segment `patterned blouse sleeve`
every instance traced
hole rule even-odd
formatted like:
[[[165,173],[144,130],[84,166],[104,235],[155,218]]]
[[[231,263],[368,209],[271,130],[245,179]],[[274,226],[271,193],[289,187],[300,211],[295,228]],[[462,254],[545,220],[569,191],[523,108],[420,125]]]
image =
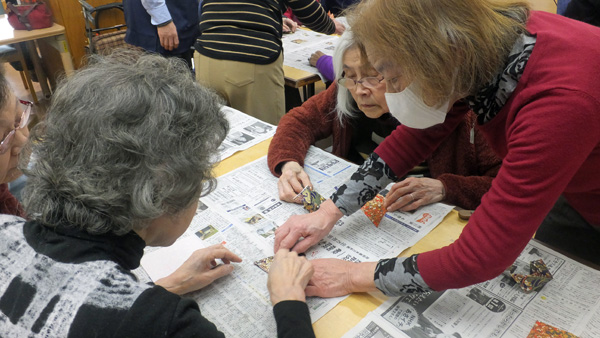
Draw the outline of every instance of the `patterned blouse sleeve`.
[[[340,211],[346,215],[350,215],[359,209],[366,203],[371,200],[390,183],[398,179],[388,165],[376,154],[372,153],[369,158],[365,161],[344,185],[340,186],[336,192],[332,194],[331,198]]]
[[[376,267],[374,277],[375,286],[387,296],[391,297],[396,296],[401,296],[405,294],[424,293],[434,291],[426,284],[418,270],[417,263],[417,254],[407,257],[403,257],[388,259],[383,259],[379,261]]]

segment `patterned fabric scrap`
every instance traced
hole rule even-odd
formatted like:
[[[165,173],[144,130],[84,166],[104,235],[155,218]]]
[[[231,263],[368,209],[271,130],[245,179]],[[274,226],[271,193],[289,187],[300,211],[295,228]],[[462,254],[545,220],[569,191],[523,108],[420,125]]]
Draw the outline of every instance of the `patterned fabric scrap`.
[[[308,186],[301,191],[299,195],[301,195],[303,199],[304,208],[309,212],[313,212],[318,210],[320,206],[326,199],[317,192],[313,190]]]
[[[546,283],[553,279],[553,277],[545,264],[542,259],[530,262],[530,274],[526,275],[515,273],[509,273],[513,280],[519,284],[523,291],[527,293],[540,290]],[[510,271],[514,271],[516,265],[514,265],[509,268]]]
[[[365,214],[372,222],[376,227],[378,227],[386,212],[383,206],[384,204],[384,197],[379,193],[375,198],[365,204],[361,209]]]
[[[542,322],[537,321],[533,327],[527,337],[528,338],[579,338],[575,335]]]
[[[254,264],[260,268],[262,270],[268,273],[270,269],[270,267],[273,261],[274,257],[275,256],[270,256],[254,262]]]

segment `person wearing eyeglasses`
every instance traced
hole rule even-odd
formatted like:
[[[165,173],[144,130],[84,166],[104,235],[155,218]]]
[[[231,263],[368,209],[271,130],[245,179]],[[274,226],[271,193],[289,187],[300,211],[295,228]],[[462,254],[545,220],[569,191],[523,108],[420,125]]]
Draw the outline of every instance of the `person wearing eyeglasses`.
[[[595,264],[600,264],[600,79],[600,28],[554,14],[531,10],[527,1],[464,0],[372,0],[359,4],[349,19],[356,38],[364,43],[368,59],[386,80],[386,100],[391,113],[403,123],[375,151],[366,163],[314,213],[292,217],[276,230],[274,249],[292,249],[300,253],[315,244],[329,232],[340,218],[358,211],[362,205],[358,195],[373,195],[427,156],[463,119],[470,109],[477,114],[477,127],[503,161],[502,168],[457,240],[445,247],[413,255],[371,262],[352,263],[339,260],[311,261],[315,270],[308,296],[339,296],[353,292],[381,291],[389,297],[466,287],[498,277],[516,260],[533,237],[555,248]],[[393,188],[383,204],[390,211],[395,210]]]
[[[299,107],[292,109],[281,120],[268,152],[268,166],[272,173],[279,177],[278,186],[280,199],[289,202],[301,202],[293,198],[311,182],[303,167],[306,154],[310,145],[319,140],[332,136],[332,153],[360,165],[370,155],[382,140],[392,133],[400,124],[389,112],[385,97],[386,84],[382,77],[363,56],[362,48],[354,41],[351,30],[347,30],[341,37],[333,57],[337,82],[324,91],[316,95]],[[400,206],[405,210],[413,210],[423,205],[443,201],[468,209],[473,209],[480,203],[481,197],[490,187],[492,180],[498,171],[501,163],[478,132],[472,130],[475,120],[475,115],[469,115],[460,126],[427,160],[430,177],[410,177],[398,183],[405,195],[412,196],[412,203]]]
[[[9,83],[2,73],[0,73],[0,137],[2,137],[0,144],[0,214],[11,214],[23,217],[25,215],[21,206],[17,200],[10,192],[7,183],[17,179],[22,173],[17,167],[21,151],[27,140],[29,135],[29,131],[27,126],[30,119],[33,103],[16,98]]]
[[[11,215],[0,215],[0,336],[5,337],[225,337],[190,298],[181,296],[205,287],[217,279],[227,277],[243,259],[222,245],[217,244],[197,250],[171,274],[152,283],[140,283],[131,270],[139,268],[145,247],[170,246],[186,231],[197,211],[200,196],[209,193],[217,184],[212,174],[218,149],[229,130],[229,124],[221,109],[222,102],[213,91],[196,83],[182,60],[130,51],[91,57],[89,63],[60,84],[53,94],[47,117],[34,128],[27,146],[35,156],[35,164],[24,169],[29,180],[23,192],[23,206],[30,220]],[[282,250],[275,255],[267,283],[279,337],[314,337],[304,290],[313,272],[310,262],[293,252]],[[4,178],[15,167],[7,158],[17,153],[27,135],[27,112],[17,108],[14,96],[5,90],[1,97],[5,107],[0,118],[7,146],[1,158]]]

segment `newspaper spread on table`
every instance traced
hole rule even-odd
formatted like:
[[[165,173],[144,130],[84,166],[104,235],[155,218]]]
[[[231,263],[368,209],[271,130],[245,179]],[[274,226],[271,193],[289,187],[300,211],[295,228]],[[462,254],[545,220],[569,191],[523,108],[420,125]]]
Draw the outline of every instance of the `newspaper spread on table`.
[[[284,65],[312,73],[318,73],[323,80],[322,75],[318,72],[317,68],[310,65],[309,60],[310,56],[316,51],[320,51],[328,55],[332,56],[339,39],[338,35],[328,35],[305,29],[298,29],[296,32],[283,35],[282,39],[284,55]]]
[[[536,321],[545,323],[583,338],[600,337],[600,272],[566,257],[550,249],[536,241],[532,240],[517,259],[517,264],[527,264],[534,260],[543,259],[553,276],[553,280],[549,281],[542,289],[536,292],[526,293],[508,276],[502,275],[492,280],[469,287],[425,294],[404,296],[397,298],[390,298],[346,334],[344,338],[388,337],[384,335],[376,335],[378,327],[390,337],[460,337],[464,338],[505,337],[526,338]]]
[[[234,272],[197,292],[188,295],[197,301],[203,314],[229,337],[276,337],[276,327],[267,289],[267,274],[252,263],[273,254],[274,230],[292,215],[308,213],[301,205],[284,202],[278,198],[277,179],[268,170],[265,156],[218,178],[217,189],[201,199],[201,203],[187,232],[174,244],[169,247],[146,251],[141,264],[153,281],[171,273],[178,267],[197,249],[219,243],[223,243],[243,259],[242,263],[236,264]],[[400,252],[414,244],[440,223],[452,207],[438,202],[411,213],[399,212],[388,213],[377,229],[361,211],[338,221],[329,235],[305,253],[308,259],[323,258],[338,258],[354,262],[375,261],[385,257],[397,256]],[[357,166],[312,146],[306,157],[305,169],[311,180],[316,191],[327,197],[355,171]],[[313,322],[320,318],[344,298],[324,299],[314,297],[307,300]]]
[[[225,114],[230,126],[230,130],[226,138],[218,149],[219,153],[219,158],[222,160],[232,155],[236,152],[244,150],[269,138],[275,134],[276,126],[262,121],[233,108],[224,105],[221,109]]]

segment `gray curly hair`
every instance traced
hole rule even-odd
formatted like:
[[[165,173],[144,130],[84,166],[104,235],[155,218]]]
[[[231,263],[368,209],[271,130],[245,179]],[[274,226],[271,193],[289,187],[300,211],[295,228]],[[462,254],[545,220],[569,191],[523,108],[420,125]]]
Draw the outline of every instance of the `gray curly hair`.
[[[53,96],[46,121],[38,125],[31,133],[30,143],[34,165],[23,169],[29,177],[22,202],[29,217],[48,226],[66,225],[79,227],[91,234],[113,233],[119,235],[145,228],[151,220],[165,214],[177,214],[214,188],[215,182],[212,173],[218,148],[228,132],[229,126],[224,114],[220,111],[221,101],[212,91],[194,82],[189,70],[182,61],[159,56],[124,51],[110,56],[91,58],[89,66],[79,71],[63,83]]]

